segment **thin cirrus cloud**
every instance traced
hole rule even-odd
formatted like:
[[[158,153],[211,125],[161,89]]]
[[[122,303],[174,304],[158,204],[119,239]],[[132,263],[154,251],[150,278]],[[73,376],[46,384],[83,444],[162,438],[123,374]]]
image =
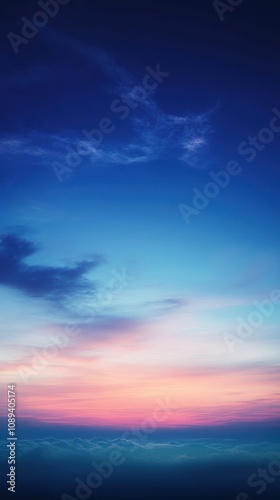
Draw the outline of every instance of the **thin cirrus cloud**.
[[[116,139],[115,132],[105,138],[99,146],[93,149],[88,160],[98,164],[132,164],[161,159],[168,157],[182,161],[193,167],[198,166],[213,131],[210,119],[213,110],[195,114],[187,111],[183,116],[167,113],[160,108],[155,96],[157,90],[139,92],[144,74],[136,75],[120,66],[105,52],[81,42],[56,33],[52,33],[52,41],[62,43],[76,57],[83,60],[86,65],[102,72],[108,81],[107,94],[113,95],[111,103],[118,97],[125,96],[134,105],[125,121],[119,123],[119,116],[113,114],[110,108],[105,111],[112,114],[112,120],[117,130],[120,125],[125,126],[126,138]],[[40,132],[30,131],[5,137],[0,142],[0,153],[4,155],[23,154],[29,157],[35,157],[38,162],[49,164],[53,161],[64,161],[67,154],[65,146],[76,147],[87,142],[83,139],[82,131],[72,122],[71,127],[68,122],[61,132],[47,133],[44,129]],[[46,64],[46,68],[39,68],[38,79],[35,78],[34,69],[29,69],[30,79],[30,86],[40,79],[42,74],[48,74],[48,68]],[[88,90],[88,99],[92,100],[91,90]],[[67,74],[71,63],[67,62],[66,66]],[[168,78],[160,85],[168,85]]]
[[[100,265],[103,261],[102,257],[96,256],[88,260],[84,260],[77,262],[72,266],[58,266],[34,265],[26,263],[26,259],[33,256],[38,250],[34,243],[16,234],[6,234],[1,236],[0,241],[0,284],[9,287],[16,289],[31,297],[43,298],[53,301],[64,302],[68,296],[90,292],[95,290],[95,284],[88,280],[86,276],[88,272]]]
[[[137,115],[130,117],[129,121],[133,128],[134,134],[133,142],[120,144],[115,141],[97,148],[91,147],[90,161],[97,164],[132,164],[165,158],[168,152],[169,157],[182,160],[190,166],[196,166],[201,153],[208,143],[208,138],[211,133],[211,128],[207,121],[207,115],[196,116],[190,115],[183,118],[167,115],[152,107],[146,101],[139,104]],[[35,157],[36,161],[48,165],[55,151],[55,158],[61,161],[65,160],[67,146],[74,148],[80,145],[90,146],[87,141],[75,137],[54,135],[50,136],[33,132],[22,136],[14,136],[3,138],[0,142],[0,154],[7,156],[22,155],[29,157]],[[149,96],[148,100],[153,99]]]
[[[42,157],[46,156],[50,151],[46,148],[39,144],[36,135],[38,134],[30,134],[24,137],[16,136],[2,138],[0,141],[0,154],[13,155],[22,155],[22,154],[33,157]]]

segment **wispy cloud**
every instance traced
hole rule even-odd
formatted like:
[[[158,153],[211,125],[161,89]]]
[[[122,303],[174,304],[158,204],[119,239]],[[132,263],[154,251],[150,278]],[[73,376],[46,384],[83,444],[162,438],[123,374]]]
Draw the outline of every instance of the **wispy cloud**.
[[[22,154],[30,156],[44,156],[48,154],[48,150],[38,145],[38,137],[32,137],[32,135],[22,136],[24,137],[14,136],[0,139],[0,153],[4,154],[17,155],[22,155]]]
[[[40,161],[49,164],[53,161],[64,161],[66,156],[65,149],[68,145],[74,148],[84,145],[88,148],[92,147],[91,153],[86,160],[91,163],[114,164],[132,164],[165,158],[170,158],[180,160],[193,167],[198,165],[201,156],[208,144],[213,130],[210,116],[213,110],[195,114],[187,111],[181,116],[163,111],[156,97],[156,89],[147,90],[142,87],[143,78],[145,74],[143,69],[142,74],[134,74],[121,66],[110,57],[106,52],[63,35],[53,32],[51,37],[52,43],[58,41],[72,51],[73,56],[83,60],[88,66],[102,71],[108,80],[107,93],[113,96],[112,101],[118,97],[131,104],[126,120],[121,123],[117,115],[111,117],[116,128],[122,124],[126,131],[122,139],[118,139],[113,135],[108,135],[98,147],[94,148],[90,142],[84,140],[81,130],[77,130],[74,125],[72,131],[51,134],[45,133],[30,132],[0,139],[0,154],[21,154],[35,157]],[[36,79],[32,67],[29,71],[32,76],[30,84]],[[168,85],[168,78],[162,85]],[[44,67],[44,72],[48,74],[48,69]],[[41,67],[38,76],[42,75]],[[111,114],[113,110],[107,109]]]
[[[167,114],[160,110],[153,96],[149,95],[146,102],[143,103],[139,111],[131,118],[134,129],[142,146],[148,149],[150,158],[170,157],[182,160],[192,166],[194,166],[199,157],[198,155],[207,145],[212,132],[212,128],[209,122],[209,113],[198,115],[194,115],[190,113],[183,116],[179,116]]]

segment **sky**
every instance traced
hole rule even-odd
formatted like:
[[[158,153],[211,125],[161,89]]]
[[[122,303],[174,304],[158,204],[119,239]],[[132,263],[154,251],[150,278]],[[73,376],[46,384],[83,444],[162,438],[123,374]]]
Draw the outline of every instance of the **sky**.
[[[143,498],[139,477],[149,477],[149,498],[154,498],[165,467],[171,479],[161,491],[162,498],[183,498],[188,487],[194,499],[205,498],[202,484],[193,477],[217,477],[207,492],[215,498],[247,499],[234,490],[239,481],[244,490],[250,470],[279,457],[279,353],[280,297],[279,248],[279,159],[280,127],[278,6],[245,0],[233,7],[234,2],[188,1],[94,1],[54,2],[17,1],[4,6],[0,22],[1,38],[0,208],[1,212],[0,251],[0,361],[1,395],[0,420],[6,439],[7,384],[16,384],[19,467],[18,495],[36,496],[48,476],[45,465],[51,469],[64,462],[67,472],[54,480],[55,498],[74,498],[75,474],[87,474],[91,455],[105,459],[112,448],[121,449],[127,465],[95,491],[96,498],[108,498],[117,487],[121,498]],[[31,488],[27,479],[37,460],[42,470]],[[277,478],[263,496],[273,500],[280,482]],[[130,442],[138,438],[134,456],[128,450]],[[134,431],[141,428],[146,438],[139,438]],[[188,482],[183,479],[185,467],[190,471]],[[0,457],[6,465],[6,448]]]

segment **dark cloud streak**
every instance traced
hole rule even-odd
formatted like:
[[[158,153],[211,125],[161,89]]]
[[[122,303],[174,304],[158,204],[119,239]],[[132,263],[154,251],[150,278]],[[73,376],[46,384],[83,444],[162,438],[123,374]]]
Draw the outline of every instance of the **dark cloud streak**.
[[[49,300],[62,302],[68,297],[77,294],[91,292],[95,290],[95,283],[86,278],[86,274],[93,269],[97,267],[103,262],[103,258],[99,256],[95,256],[88,260],[83,260],[75,262],[73,266],[62,266],[32,265],[25,262],[25,259],[34,255],[38,250],[35,244],[19,235],[11,234],[1,235],[0,242],[0,284],[9,287],[16,289],[31,297],[43,298]]]

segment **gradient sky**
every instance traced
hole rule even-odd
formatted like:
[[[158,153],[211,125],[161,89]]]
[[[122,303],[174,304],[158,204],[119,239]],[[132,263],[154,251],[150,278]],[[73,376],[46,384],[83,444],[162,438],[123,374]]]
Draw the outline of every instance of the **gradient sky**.
[[[0,28],[5,35],[1,50],[1,187],[0,299],[1,317],[1,378],[4,396],[6,383],[18,383],[18,417],[28,422],[129,428],[152,416],[159,400],[170,400],[173,410],[160,426],[175,427],[270,421],[279,420],[279,338],[280,304],[273,305],[273,311],[249,337],[229,350],[224,334],[235,334],[240,318],[246,319],[256,309],[255,302],[270,299],[272,291],[280,289],[279,258],[279,133],[249,163],[248,156],[238,152],[239,145],[269,125],[275,107],[280,110],[277,17],[261,2],[245,1],[221,23],[211,2],[159,2],[112,3],[84,1],[85,9],[72,0],[53,20],[15,54],[6,36],[9,31],[20,33],[22,16],[33,17],[37,3],[29,2],[5,5]],[[243,171],[199,214],[186,223],[179,209],[180,204],[192,205],[193,189],[202,190],[211,179],[208,172],[224,170],[230,160],[238,161]],[[82,131],[96,129],[103,118],[110,118],[115,129],[97,145],[88,141]],[[58,179],[53,165],[66,165],[67,153],[84,147],[91,148],[90,154],[77,157],[78,165]],[[139,90],[149,67],[155,70],[157,64],[166,75],[158,85],[143,96]],[[127,117],[112,111],[112,103],[124,96],[131,102]],[[39,360],[51,345],[53,357],[42,367]],[[65,341],[66,330],[76,332]],[[52,338],[60,339],[60,346],[55,348]]]

